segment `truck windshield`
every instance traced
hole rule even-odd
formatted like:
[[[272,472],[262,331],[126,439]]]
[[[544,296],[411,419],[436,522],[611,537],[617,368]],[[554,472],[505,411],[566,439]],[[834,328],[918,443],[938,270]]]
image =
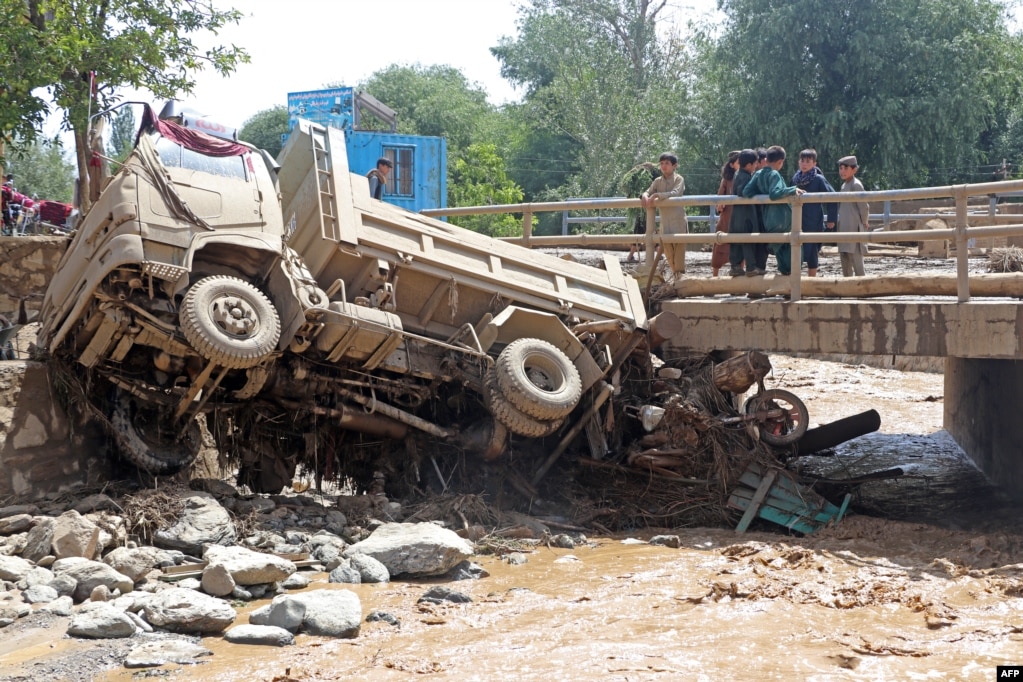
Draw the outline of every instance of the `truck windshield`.
[[[248,180],[244,155],[224,156],[219,157],[207,156],[187,148],[162,136],[156,135],[155,140],[160,159],[165,167],[178,167],[225,177],[238,178]]]

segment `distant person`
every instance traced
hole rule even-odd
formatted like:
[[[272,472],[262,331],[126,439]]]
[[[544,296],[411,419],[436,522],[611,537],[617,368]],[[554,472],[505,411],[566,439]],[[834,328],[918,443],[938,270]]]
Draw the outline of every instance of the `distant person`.
[[[385,157],[378,158],[375,168],[367,173],[369,184],[370,194],[372,198],[379,200],[383,200],[383,194],[388,177],[393,167],[393,162],[389,159]]]
[[[811,148],[801,150],[799,157],[799,170],[793,175],[792,184],[806,192],[836,192],[817,165],[817,151]],[[802,231],[809,233],[820,233],[834,228],[837,218],[837,203],[824,204],[808,203],[802,206]],[[818,272],[820,243],[812,242],[802,244],[802,260],[807,263],[808,276],[816,277]],[[825,222],[825,207],[827,211],[828,222]]]
[[[774,145],[767,149],[767,165],[755,173],[743,190],[743,196],[748,198],[764,193],[773,201],[794,195],[802,195],[804,191],[794,186],[788,186],[779,172],[785,163],[786,153],[782,146]],[[788,203],[764,204],[761,212],[764,231],[770,233],[783,233],[791,231],[791,207]],[[779,272],[785,276],[791,273],[791,246],[787,243],[772,243],[767,247],[775,255]]]
[[[675,207],[665,204],[666,200],[684,195],[684,179],[675,172],[678,165],[678,158],[674,153],[666,152],[660,155],[658,164],[662,175],[653,181],[647,191],[641,195],[641,203],[644,208],[660,207],[661,225],[661,234],[666,235],[688,233],[688,223],[684,206]],[[662,248],[673,275],[685,274],[685,244],[670,244],[665,243]]]
[[[655,179],[660,176],[660,172],[656,165],[651,162],[644,162],[634,167],[622,177],[621,190],[627,198],[639,198]],[[634,235],[646,235],[646,211],[641,208],[628,208],[627,213],[627,227]],[[626,262],[634,262],[641,250],[641,243],[632,243]]]
[[[765,275],[767,251],[763,244],[743,243],[730,244],[730,276],[735,277],[746,275],[750,276]],[[739,204],[732,207],[729,229],[730,234],[749,234],[761,232],[759,206],[752,204]],[[743,149],[737,157],[738,169],[733,179],[732,188],[734,194],[741,196],[745,187],[751,179],[757,164],[757,153],[751,149]]]
[[[728,154],[726,161],[721,169],[721,179],[717,193],[719,195],[733,195],[733,185],[734,177],[738,169],[738,163],[739,151],[733,151]],[[721,267],[728,263],[730,259],[730,245],[721,243],[714,245],[711,258],[712,276],[717,278]],[[729,205],[721,205],[717,207],[719,218],[717,225],[717,232],[728,233],[730,228],[730,222],[733,206]]]
[[[767,166],[768,162],[767,155],[767,148],[759,147],[755,150],[757,155],[757,163],[755,169],[755,171],[759,170]]]
[[[844,233],[869,232],[869,207],[867,202],[841,202],[838,213],[837,232]],[[865,275],[863,258],[866,253],[866,243],[845,243],[839,242],[838,247],[844,277]],[[839,174],[843,182],[840,192],[864,192],[864,187],[856,175],[858,168],[858,161],[854,155],[842,157],[839,161]]]

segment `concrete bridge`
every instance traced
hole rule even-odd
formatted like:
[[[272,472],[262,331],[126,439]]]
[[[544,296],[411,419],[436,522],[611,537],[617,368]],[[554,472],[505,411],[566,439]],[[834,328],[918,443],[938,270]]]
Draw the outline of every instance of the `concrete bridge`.
[[[673,311],[684,323],[683,332],[671,340],[672,348],[689,351],[758,349],[767,352],[810,354],[835,354],[945,357],[944,427],[982,470],[997,484],[1010,491],[1023,489],[1023,419],[1018,415],[1023,404],[1023,343],[1019,337],[1023,324],[1023,302],[988,299],[961,303],[954,300],[805,300],[794,302],[777,297],[756,300],[728,297],[709,299],[678,299],[661,302],[661,309]]]

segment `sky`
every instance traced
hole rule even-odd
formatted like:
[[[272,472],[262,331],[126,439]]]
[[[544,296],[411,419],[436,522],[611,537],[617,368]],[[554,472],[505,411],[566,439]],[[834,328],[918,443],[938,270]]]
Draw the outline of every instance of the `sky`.
[[[249,54],[252,62],[240,65],[235,73],[225,78],[209,70],[196,74],[197,85],[192,95],[184,100],[185,105],[228,125],[240,127],[253,114],[277,105],[286,105],[288,92],[322,89],[328,84],[352,86],[392,64],[450,65],[460,70],[470,82],[484,88],[492,105],[521,100],[522,93],[500,76],[500,63],[489,51],[504,36],[515,37],[520,0],[390,0],[383,2],[340,0],[220,0],[218,7],[234,6],[246,15],[238,25],[230,25],[208,40],[242,46]],[[680,21],[695,12],[713,12],[717,0],[670,0],[665,16]],[[152,99],[143,94],[138,99]]]

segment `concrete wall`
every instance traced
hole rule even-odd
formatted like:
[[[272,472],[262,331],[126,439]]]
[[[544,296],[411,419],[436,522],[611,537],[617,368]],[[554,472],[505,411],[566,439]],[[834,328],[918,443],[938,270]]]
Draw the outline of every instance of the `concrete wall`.
[[[26,308],[30,311],[39,309],[46,287],[56,270],[60,259],[70,241],[68,237],[0,237],[0,313],[9,317],[17,313],[20,299],[26,300]]]
[[[662,302],[659,309],[674,312],[683,323],[683,331],[667,343],[678,350],[703,352],[709,349],[821,354],[982,357],[1008,359],[1023,359],[1023,347],[1018,330],[1023,328],[1023,305],[1010,299],[976,300],[972,302],[807,300],[793,303],[776,298],[753,301],[733,298],[726,299],[681,299]]]
[[[110,479],[110,463],[104,438],[95,428],[88,425],[71,424],[54,397],[46,365],[34,362],[18,361],[2,361],[0,365],[0,497],[37,498],[47,494],[71,489],[82,484],[99,484]]]
[[[1023,398],[1023,361],[976,359],[949,357],[946,361],[944,407],[944,427],[985,474],[1008,493],[1023,499],[1023,420],[1019,416]]]

